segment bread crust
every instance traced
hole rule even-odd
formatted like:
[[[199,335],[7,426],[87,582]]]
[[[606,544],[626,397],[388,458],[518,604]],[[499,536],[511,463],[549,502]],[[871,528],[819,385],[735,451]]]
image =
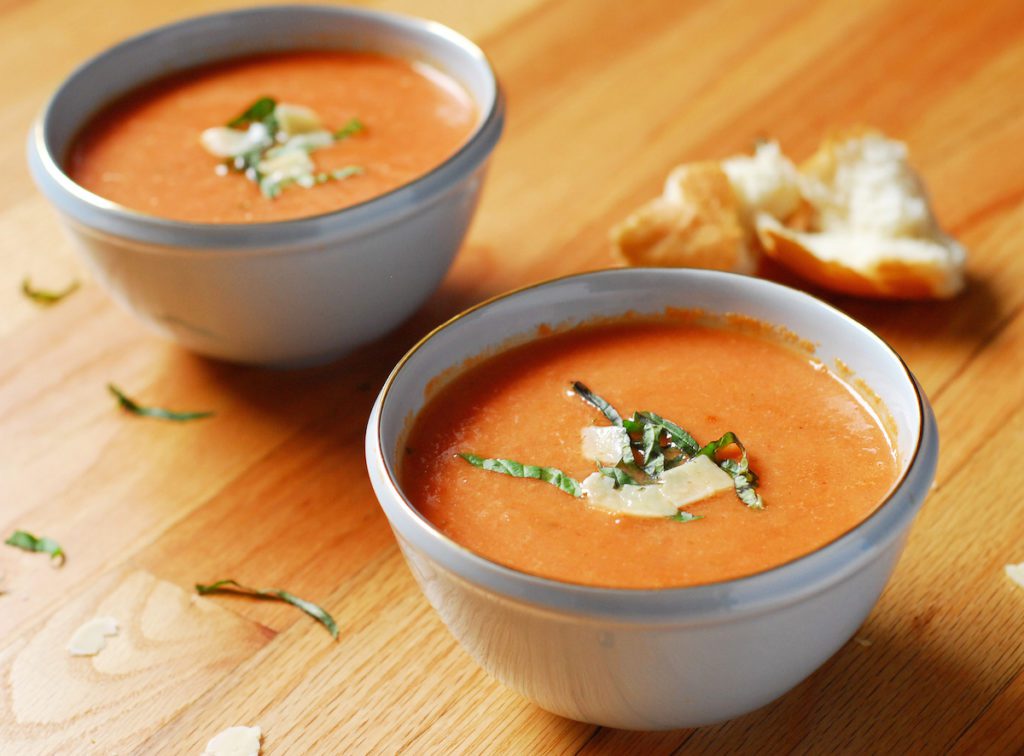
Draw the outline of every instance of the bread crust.
[[[758,226],[759,240],[766,254],[808,281],[834,292],[869,298],[898,299],[921,299],[944,298],[953,296],[960,286],[949,286],[946,273],[934,266],[909,263],[897,258],[884,258],[871,268],[869,274],[835,261],[822,259],[784,230]]]
[[[708,161],[680,166],[669,175],[663,195],[645,204],[612,230],[611,237],[614,253],[628,265],[664,267],[696,267],[748,273],[754,271],[755,261],[749,245],[751,233],[741,223],[741,208],[726,175],[717,162]]]

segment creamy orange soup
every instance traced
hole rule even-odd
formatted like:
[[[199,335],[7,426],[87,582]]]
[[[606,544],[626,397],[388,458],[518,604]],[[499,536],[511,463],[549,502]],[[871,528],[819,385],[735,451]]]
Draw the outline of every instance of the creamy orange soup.
[[[129,208],[170,219],[203,223],[240,223],[285,220],[329,212],[373,198],[421,176],[448,158],[463,144],[476,124],[477,112],[472,99],[453,79],[426,65],[378,55],[337,52],[310,52],[267,55],[228,61],[151,83],[108,107],[82,130],[67,156],[65,168],[73,180],[93,192]],[[314,152],[318,171],[328,172],[355,165],[363,170],[359,175],[309,188],[291,187],[273,199],[262,195],[258,186],[239,173],[218,175],[219,160],[201,147],[200,136],[208,127],[225,125],[261,97],[310,108],[318,114],[327,128],[339,129],[355,118],[365,126],[361,133]]]
[[[857,525],[879,506],[897,477],[894,452],[876,417],[851,388],[804,353],[774,340],[735,330],[664,321],[593,326],[541,338],[469,367],[435,395],[414,421],[404,449],[400,473],[404,490],[415,507],[447,536],[483,556],[518,570],[566,582],[608,587],[649,588],[690,586],[740,577],[775,567],[823,546]],[[702,444],[732,430],[747,447],[750,467],[758,474],[763,510],[750,509],[728,490],[684,508],[701,519],[685,522],[608,513],[543,481],[515,478],[474,467],[457,455],[464,453],[553,467],[580,481],[596,469],[581,451],[581,428],[610,423],[570,389],[571,381],[580,380],[624,414],[647,409],[685,428]]]

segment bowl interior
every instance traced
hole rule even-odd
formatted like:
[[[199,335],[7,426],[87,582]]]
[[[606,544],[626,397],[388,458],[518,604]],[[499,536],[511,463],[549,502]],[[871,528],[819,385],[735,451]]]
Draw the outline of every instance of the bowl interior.
[[[416,18],[350,8],[293,6],[256,8],[195,18],[149,31],[117,45],[83,64],[64,81],[50,102],[43,123],[43,139],[48,153],[59,166],[79,128],[95,113],[117,97],[146,82],[193,67],[250,54],[300,49],[366,51],[419,60],[435,66],[461,83],[477,103],[479,114],[478,130],[497,99],[497,84],[485,57],[475,45],[441,24]]]

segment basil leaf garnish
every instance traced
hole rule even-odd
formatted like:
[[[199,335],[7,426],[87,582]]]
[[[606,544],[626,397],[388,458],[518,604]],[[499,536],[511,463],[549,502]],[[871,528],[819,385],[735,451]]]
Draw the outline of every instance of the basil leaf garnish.
[[[272,135],[277,131],[274,113],[277,104],[275,99],[266,96],[258,99],[239,115],[227,122],[227,127],[236,129],[245,127],[252,123],[261,122],[267,126]]]
[[[174,411],[158,407],[146,406],[141,405],[129,397],[113,384],[108,384],[108,390],[117,400],[120,406],[127,411],[137,415],[162,419],[173,421],[182,422],[210,417],[216,413],[212,411],[192,411],[186,412]]]
[[[754,488],[758,485],[758,477],[749,467],[749,463],[745,447],[733,432],[726,432],[720,438],[705,445],[698,453],[707,456],[718,464],[720,468],[732,476],[737,495],[744,504],[753,509],[763,509],[763,500]],[[714,456],[718,451],[731,445],[735,445],[740,450],[741,455],[739,460],[727,459],[719,460]]]
[[[45,306],[49,306],[59,302],[74,292],[80,287],[80,281],[74,280],[63,289],[55,291],[35,288],[31,283],[30,279],[27,277],[22,280],[21,290],[24,296],[36,303]]]
[[[614,483],[614,488],[619,489],[626,485],[630,485],[639,486],[646,485],[646,483],[638,480],[619,467],[600,467],[599,472],[603,475],[612,479]]]
[[[714,442],[701,446],[689,432],[673,422],[651,411],[638,411],[625,420],[610,404],[579,381],[573,381],[572,386],[575,392],[604,415],[611,423],[624,427],[631,441],[623,451],[623,460],[614,468],[601,468],[601,472],[616,481],[616,488],[630,484],[624,480],[629,477],[636,484],[637,477],[655,479],[667,470],[672,469],[699,455],[707,456],[732,477],[738,498],[751,509],[763,509],[763,500],[756,490],[758,479],[749,466],[746,449],[733,432],[728,432]],[[731,445],[736,445],[742,454],[739,460],[718,460],[715,453]]]
[[[365,130],[365,125],[356,117],[352,117],[340,128],[334,132],[333,136],[335,141],[342,141]]]
[[[696,520],[703,519],[704,516],[700,515],[694,515],[685,511],[681,510],[674,515],[669,516],[667,519],[678,522],[691,522]]]
[[[339,631],[337,625],[331,615],[318,605],[280,589],[258,589],[244,586],[232,579],[218,580],[210,585],[195,584],[195,588],[200,595],[206,595],[214,593],[229,593],[252,596],[257,598],[283,601],[298,608],[324,625],[336,641]]]
[[[573,390],[582,398],[597,409],[614,425],[623,426],[623,420],[620,414],[605,400],[591,391],[582,383],[578,381],[573,381],[572,386]]]
[[[645,419],[667,435],[671,441],[683,451],[689,457],[695,456],[700,451],[701,447],[690,433],[674,423],[652,412],[642,411],[635,414]]]
[[[4,543],[26,551],[44,553],[48,554],[58,567],[63,565],[66,560],[66,555],[59,543],[48,537],[37,537],[25,531],[18,530],[6,539]]]
[[[524,464],[512,460],[487,458],[468,453],[460,453],[459,456],[474,466],[492,472],[509,475],[513,477],[535,479],[544,481],[577,498],[582,496],[582,489],[579,482],[555,468]]]

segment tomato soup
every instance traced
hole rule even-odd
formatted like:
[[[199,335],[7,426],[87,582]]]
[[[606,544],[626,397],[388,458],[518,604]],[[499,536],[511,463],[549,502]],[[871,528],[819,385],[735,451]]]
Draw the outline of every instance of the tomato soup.
[[[86,189],[134,210],[174,220],[202,223],[239,223],[280,221],[325,213],[365,201],[421,177],[457,151],[477,124],[477,110],[470,96],[452,78],[424,64],[374,54],[324,51],[283,53],[232,60],[196,69],[148,84],[106,108],[84,128],[72,146],[64,166],[71,178]],[[310,152],[319,181],[309,188],[294,184],[269,197],[258,185],[204,148],[200,138],[209,127],[225,127],[263,97],[315,112],[325,133],[332,134],[355,122],[360,130]]]
[[[662,320],[594,325],[542,337],[471,365],[433,395],[412,424],[403,450],[400,474],[405,492],[416,509],[448,537],[486,558],[521,571],[561,581],[597,586],[642,589],[691,586],[741,577],[776,567],[825,545],[861,522],[880,505],[896,480],[896,455],[876,415],[851,387],[799,349],[774,338],[739,329]],[[574,497],[563,479],[527,479],[473,465],[461,454],[553,468],[572,481],[587,481],[597,467],[581,450],[583,428],[613,426],[607,416],[572,387],[577,380],[624,418],[639,410],[665,423],[657,442],[669,464],[696,461],[677,454],[663,428],[679,426],[701,445],[733,432],[743,445],[756,490],[724,489],[682,508],[678,517],[641,517],[591,506],[587,495]],[[738,445],[729,444],[710,458],[733,478],[740,460]],[[642,449],[619,465],[632,476],[644,461]],[[640,450],[643,435],[632,431],[629,442]]]

